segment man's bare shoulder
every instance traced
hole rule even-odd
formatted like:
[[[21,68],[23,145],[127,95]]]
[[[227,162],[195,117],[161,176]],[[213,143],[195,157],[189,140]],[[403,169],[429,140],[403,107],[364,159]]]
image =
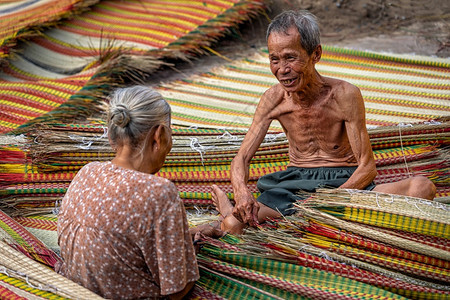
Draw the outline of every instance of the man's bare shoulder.
[[[328,77],[324,77],[325,82],[330,86],[331,86],[335,94],[339,95],[340,96],[349,96],[357,94],[360,94],[360,89],[356,86],[349,82],[344,80]]]
[[[361,116],[363,116],[365,111],[364,106],[364,101],[360,89],[355,85],[349,82],[343,80],[332,78],[327,78],[326,82],[332,86],[332,90],[333,98],[336,104],[336,109],[341,112],[344,119],[347,120],[360,119]]]
[[[257,108],[256,113],[260,113],[265,114],[271,111],[284,100],[285,92],[284,90],[280,84],[277,84],[271,87],[272,88],[267,89],[261,97]]]
[[[261,98],[262,101],[268,101],[277,103],[283,99],[285,94],[285,90],[283,88],[280,83],[274,85],[265,91]]]
[[[349,108],[352,106],[362,102],[362,97],[360,89],[356,86],[350,82],[334,78],[324,78],[327,85],[331,87],[332,93],[333,98],[336,102],[342,109]]]

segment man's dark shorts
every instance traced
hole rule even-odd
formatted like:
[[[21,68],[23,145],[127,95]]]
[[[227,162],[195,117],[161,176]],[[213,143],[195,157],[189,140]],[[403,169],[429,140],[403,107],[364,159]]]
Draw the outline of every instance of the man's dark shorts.
[[[257,200],[261,203],[279,212],[283,215],[289,215],[295,212],[293,203],[305,198],[296,194],[300,191],[304,191],[308,193],[313,193],[318,188],[337,188],[346,182],[358,167],[330,167],[308,168],[288,167],[286,170],[273,173],[263,176],[257,181],[257,186],[261,194]],[[376,185],[372,182],[364,190],[372,190]]]

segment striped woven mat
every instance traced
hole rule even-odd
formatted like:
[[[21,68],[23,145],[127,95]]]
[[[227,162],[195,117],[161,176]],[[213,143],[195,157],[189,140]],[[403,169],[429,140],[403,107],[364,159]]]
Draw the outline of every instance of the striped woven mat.
[[[19,1],[0,1],[0,63],[5,62],[10,53],[15,51],[16,42],[38,35],[40,30],[44,27],[52,25],[63,18],[68,18],[75,15],[90,6],[99,1],[97,0],[23,0]]]
[[[0,133],[5,133],[37,118],[58,107],[80,91],[95,74],[96,68],[92,67],[78,74],[58,79],[46,78],[48,79],[41,78],[36,81],[31,74],[15,70],[22,77],[23,81],[0,81]],[[15,68],[11,66],[11,71]]]
[[[414,122],[428,121],[443,116],[450,116],[450,60],[426,57],[410,57],[367,52],[325,46],[321,61],[316,66],[321,75],[342,79],[352,83],[360,88],[365,102],[367,123],[369,127],[392,125],[402,123],[407,124]],[[269,70],[267,50],[262,49],[249,58],[226,64],[207,73],[194,76],[178,81],[162,85],[157,88],[173,107],[173,118],[175,123],[188,126],[193,125],[218,128],[248,128],[260,96],[267,89],[277,82]],[[280,124],[273,124],[271,129],[280,130]]]
[[[410,58],[329,47],[324,47],[325,51],[321,61],[316,67],[324,76],[331,76],[349,81],[360,87],[365,101],[368,127],[402,124],[406,126],[413,122],[429,121],[444,116],[450,116],[449,88],[450,84],[449,60],[421,57]],[[262,50],[250,58],[225,65],[210,72],[162,85],[157,88],[172,106],[174,123],[178,125],[207,127],[211,128],[244,129],[250,125],[255,108],[261,94],[276,81],[269,71],[267,53]],[[96,65],[89,65],[84,73],[59,79],[50,79],[58,74],[43,71],[41,67],[35,71],[41,75],[29,73],[37,66],[31,67],[29,61],[23,59],[4,70],[4,75],[15,76],[26,82],[11,82],[9,78],[0,82],[0,105],[2,109],[0,117],[0,131],[6,132],[38,116],[56,108],[53,117],[63,122],[65,117],[75,114],[84,114],[98,110],[98,102],[102,95],[98,90],[104,90],[102,76],[95,76],[99,83],[93,83],[84,89],[79,96],[70,97],[79,91],[94,74]],[[281,130],[279,124],[273,123],[272,130]],[[68,100],[67,104],[57,107]],[[74,84],[66,84],[73,80]],[[98,92],[92,96],[93,90]],[[46,78],[41,74],[48,74]]]
[[[24,254],[13,249],[2,240],[0,240],[0,299],[32,299],[90,299],[103,299],[89,290],[56,273],[51,269],[28,257]]]
[[[353,299],[371,298],[384,299],[448,299],[450,295],[450,278],[448,236],[450,227],[449,218],[449,209],[447,205],[399,196],[385,195],[370,192],[344,191],[337,193],[324,190],[317,193],[301,206],[304,211],[298,216],[291,216],[282,221],[270,221],[262,225],[256,230],[249,230],[241,237],[228,235],[221,239],[206,239],[197,258],[200,266],[201,276],[190,299],[235,299],[244,295],[246,299],[321,299],[326,298]],[[33,230],[39,239],[47,239],[52,230],[56,241],[56,215],[17,217],[13,219],[29,230]],[[189,224],[193,226],[218,219],[207,211],[198,210],[194,212],[188,210]],[[345,208],[371,208],[372,213],[358,224],[346,221],[356,213]],[[423,233],[424,226],[435,234],[442,232],[445,236],[433,237]],[[402,230],[392,230],[392,223],[401,226]],[[439,226],[425,226],[426,222],[439,224]],[[408,216],[411,220],[405,221]]]
[[[36,37],[30,39],[20,48],[20,52],[10,58],[0,73],[0,133],[8,132],[24,124],[42,122],[40,116],[52,111],[51,115],[44,119],[48,121],[55,119],[65,122],[70,118],[91,115],[97,111],[99,103],[112,88],[125,81],[138,81],[157,70],[166,58],[187,58],[205,53],[211,43],[226,34],[227,30],[261,13],[264,9],[263,0],[219,0],[197,1],[175,0],[132,0],[124,2],[119,0],[109,0],[93,5],[91,10],[67,20],[59,22],[57,27],[44,30]],[[49,5],[58,1],[39,1]],[[66,4],[67,9],[71,6]]]
[[[24,216],[18,216],[13,218],[13,220],[24,227],[28,231],[33,235],[37,237],[47,248],[59,254],[60,250],[59,246],[57,243],[57,215],[53,214],[40,214],[42,215]]]
[[[281,221],[270,221],[260,226],[257,230],[248,229],[243,236],[236,237],[228,235],[220,240],[208,239],[199,256],[199,263],[204,273],[199,285],[224,297],[232,293],[237,285],[245,283],[285,299],[296,299],[291,293],[307,298],[313,297],[315,288],[321,287],[317,294],[317,299],[333,297],[325,293],[337,293],[341,289],[345,290],[352,286],[348,294],[344,292],[335,297],[378,298],[386,297],[416,299],[446,299],[450,298],[449,278],[449,249],[441,249],[439,243],[448,243],[448,238],[436,238],[432,240],[418,233],[422,226],[420,220],[424,215],[445,227],[444,232],[448,232],[450,225],[448,221],[449,207],[445,205],[433,204],[416,199],[406,199],[400,196],[382,195],[375,197],[376,193],[370,192],[342,191],[337,193],[324,191],[315,194],[313,198],[300,204],[300,214],[287,217]],[[365,225],[344,221],[345,217],[337,214],[345,207],[371,205],[374,211],[384,211],[387,215],[368,218]],[[403,216],[418,217],[417,221],[403,224],[404,228],[415,232],[419,242],[413,241],[410,233],[398,231],[394,234],[389,228],[390,221],[395,215],[399,218]],[[233,281],[233,285],[226,289],[220,289],[218,284]],[[359,281],[355,284],[347,283],[342,279]],[[378,288],[398,295],[384,294]],[[366,287],[363,283],[370,285],[374,288],[363,291]],[[322,288],[322,283],[331,289]],[[219,278],[224,273],[226,278]],[[428,241],[426,245],[420,241]]]
[[[284,223],[268,223],[266,230],[238,238],[230,235],[221,240],[207,240],[198,259],[202,274],[192,294],[192,299],[234,299],[243,296],[247,299],[295,299],[320,298],[359,299],[363,298],[392,299],[415,298],[420,299],[445,299],[450,297],[448,258],[448,206],[435,202],[380,195],[375,197],[364,192],[359,198],[357,194],[347,194],[341,197],[331,194],[337,199],[332,202],[329,195],[318,194],[314,200],[321,211],[315,210],[313,201],[307,204],[309,220],[288,220]],[[59,251],[56,242],[56,216],[48,214],[60,200],[77,170],[89,161],[111,159],[113,153],[109,147],[105,147],[106,139],[102,125],[62,124],[20,136],[14,136],[3,142],[0,168],[5,184],[0,190],[3,194],[0,200],[5,206],[14,209],[16,216],[10,219],[22,227],[21,236],[34,236],[55,253]],[[220,184],[232,198],[232,191],[229,181],[229,166],[245,134],[243,130],[227,130],[175,128],[173,149],[159,175],[174,180],[187,207],[193,207],[197,210],[188,209],[189,224],[194,225],[217,219],[217,215],[210,215],[206,205],[210,203],[210,183]],[[432,123],[412,124],[408,127],[386,126],[368,130],[376,146],[374,154],[378,165],[386,170],[407,169],[393,172],[397,176],[408,176],[409,172],[429,175],[440,174],[439,178],[448,181],[448,166],[442,146],[449,145],[448,121],[443,120]],[[287,141],[282,133],[274,131],[267,135],[251,166],[250,186],[256,195],[256,180],[260,175],[283,169],[287,163]],[[16,299],[23,291],[46,294],[12,278],[0,279],[0,291]],[[298,234],[302,225],[304,232]],[[6,174],[6,170],[17,172]],[[393,148],[398,143],[403,146]],[[387,170],[384,175],[391,175]]]

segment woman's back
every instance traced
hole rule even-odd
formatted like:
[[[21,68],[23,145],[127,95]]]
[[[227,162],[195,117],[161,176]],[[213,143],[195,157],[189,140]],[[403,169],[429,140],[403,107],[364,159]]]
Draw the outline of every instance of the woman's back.
[[[174,293],[183,289],[186,283],[196,281],[199,276],[183,204],[173,183],[160,177],[120,167],[110,162],[95,162],[87,165],[80,170],[65,195],[58,220],[58,232],[61,255],[65,262],[59,269],[59,273],[105,297],[125,299],[147,297],[156,297]]]

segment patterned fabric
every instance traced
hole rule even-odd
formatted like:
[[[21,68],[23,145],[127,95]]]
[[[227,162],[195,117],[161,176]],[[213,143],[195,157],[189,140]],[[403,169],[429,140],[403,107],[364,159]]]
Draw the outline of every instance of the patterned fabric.
[[[175,186],[167,180],[151,175],[118,167],[110,162],[95,162],[85,166],[74,179],[63,200],[58,220],[58,232],[61,255],[64,261],[58,272],[72,280],[107,298],[134,299],[142,297],[156,297],[175,293],[183,289],[187,283],[197,280],[199,275],[194,251],[183,204],[179,197]]]

